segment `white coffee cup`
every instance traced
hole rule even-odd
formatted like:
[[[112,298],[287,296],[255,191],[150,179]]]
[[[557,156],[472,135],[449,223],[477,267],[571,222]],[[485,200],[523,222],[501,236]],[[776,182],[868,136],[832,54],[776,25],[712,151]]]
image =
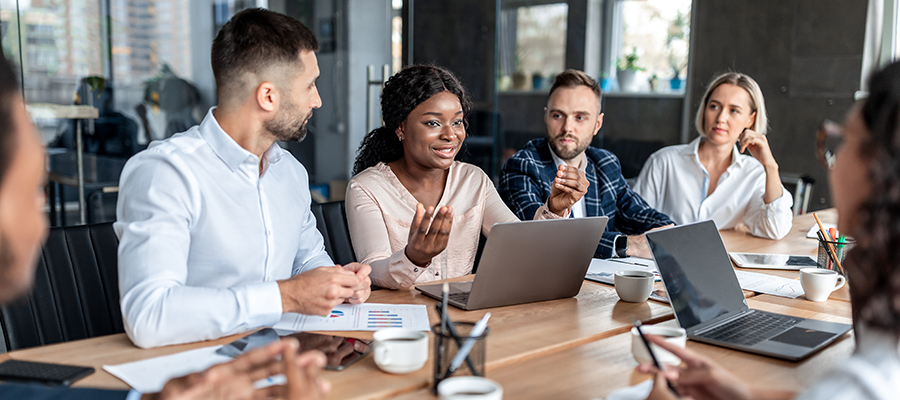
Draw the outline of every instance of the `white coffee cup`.
[[[437,389],[440,400],[501,400],[503,396],[503,390],[501,385],[494,381],[483,377],[473,376],[465,376],[463,377],[452,377],[444,380],[439,383]]]
[[[646,271],[632,270],[622,270],[616,272],[614,276],[614,282],[616,291],[621,300],[628,302],[633,302],[638,303],[646,301],[649,297],[652,291],[655,278],[654,274]]]
[[[641,328],[645,335],[650,334],[659,336],[665,338],[666,342],[673,344],[684,349],[686,342],[686,331],[682,328],[658,326],[659,325],[643,325]],[[636,360],[641,364],[652,364],[653,361],[636,328],[632,328],[632,353]],[[660,363],[666,365],[679,365],[682,360],[670,352],[661,348],[655,344],[651,343],[654,354]]]
[[[390,328],[374,332],[373,350],[375,363],[382,370],[389,373],[400,374],[408,373],[421,369],[425,364],[428,358],[428,335],[424,332],[403,328]]]
[[[819,302],[825,302],[832,292],[843,287],[846,281],[844,276],[840,275],[836,271],[820,268],[810,267],[800,269],[800,281],[803,289],[808,300]]]

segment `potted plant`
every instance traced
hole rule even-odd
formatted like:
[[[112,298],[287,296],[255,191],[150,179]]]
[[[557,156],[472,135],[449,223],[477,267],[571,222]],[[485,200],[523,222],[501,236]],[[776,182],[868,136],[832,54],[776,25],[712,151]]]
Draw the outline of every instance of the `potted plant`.
[[[651,92],[657,92],[659,88],[659,83],[660,81],[657,75],[654,73],[648,81],[649,83]]]
[[[619,89],[622,91],[638,91],[638,81],[636,75],[639,71],[644,71],[645,69],[637,65],[638,59],[637,48],[633,47],[631,52],[617,60],[617,77],[619,85]]]
[[[541,72],[534,72],[531,77],[532,79],[532,86],[533,90],[537,91],[542,89],[544,82],[544,77]]]

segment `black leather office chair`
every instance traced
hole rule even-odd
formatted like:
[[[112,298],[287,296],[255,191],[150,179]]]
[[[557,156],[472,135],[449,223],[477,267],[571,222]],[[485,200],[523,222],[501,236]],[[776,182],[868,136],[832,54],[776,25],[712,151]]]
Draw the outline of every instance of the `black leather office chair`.
[[[325,248],[328,253],[336,263],[343,265],[357,261],[352,245],[348,228],[346,215],[344,201],[337,201],[333,202],[312,204],[311,209],[317,221],[317,227],[324,239],[325,244]]]
[[[111,223],[52,228],[39,258],[33,290],[28,295],[16,302],[0,307],[0,326],[5,337],[5,346],[10,351],[25,348],[124,332],[120,309],[117,270],[117,251],[118,241]]]

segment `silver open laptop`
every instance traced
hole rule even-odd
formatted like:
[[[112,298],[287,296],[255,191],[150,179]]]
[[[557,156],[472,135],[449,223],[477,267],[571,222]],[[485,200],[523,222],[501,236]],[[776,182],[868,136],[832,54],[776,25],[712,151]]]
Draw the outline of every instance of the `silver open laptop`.
[[[575,296],[580,290],[588,267],[608,221],[608,217],[589,217],[504,223],[493,225],[477,269],[476,280],[450,284],[449,304],[467,310],[471,310],[549,300]],[[416,289],[433,298],[442,299],[442,284],[417,285]]]
[[[800,318],[751,309],[748,306],[721,238],[713,221],[706,221],[647,233],[646,237],[665,285],[679,325],[686,330],[689,338],[697,341],[798,362],[821,349],[851,329],[851,325]]]

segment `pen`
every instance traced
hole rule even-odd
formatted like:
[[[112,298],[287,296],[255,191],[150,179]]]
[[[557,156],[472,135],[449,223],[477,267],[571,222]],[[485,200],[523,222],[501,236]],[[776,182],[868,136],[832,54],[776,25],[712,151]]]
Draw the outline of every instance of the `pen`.
[[[825,242],[830,253],[841,274],[844,274],[843,270],[842,265],[840,261],[837,256],[836,251],[832,243],[833,239],[829,238],[827,231],[824,228],[817,214],[814,211],[813,215],[819,227],[820,231],[825,238]]]
[[[487,312],[482,319],[477,322],[473,328],[469,337],[461,348],[456,356],[452,361],[450,366],[444,378],[449,377],[462,363],[476,343],[477,338],[483,334],[487,326],[487,323],[492,313]]]
[[[615,262],[625,264],[642,266],[643,267],[649,268],[649,265],[644,264],[635,262],[626,261],[614,259],[607,259],[607,261]]]
[[[846,243],[846,237],[842,235],[838,238],[837,242],[842,243],[838,245],[838,257],[839,259],[843,258],[844,243]]]
[[[463,345],[462,338],[457,334],[452,321],[448,314],[447,319],[447,332],[442,332],[443,336],[448,332],[460,348]],[[467,356],[466,361],[473,373],[473,375],[478,375],[477,370],[471,358]],[[444,313],[441,308],[441,304],[435,304],[435,307],[440,317],[443,319]],[[443,354],[443,351],[440,352]]]
[[[661,365],[656,357],[654,352],[644,334],[641,328],[641,323],[638,319],[634,319],[634,326],[637,330],[644,344],[648,351],[655,366],[658,370],[662,372],[664,371]],[[668,387],[676,396],[680,396],[676,389],[668,379],[666,379]]]

